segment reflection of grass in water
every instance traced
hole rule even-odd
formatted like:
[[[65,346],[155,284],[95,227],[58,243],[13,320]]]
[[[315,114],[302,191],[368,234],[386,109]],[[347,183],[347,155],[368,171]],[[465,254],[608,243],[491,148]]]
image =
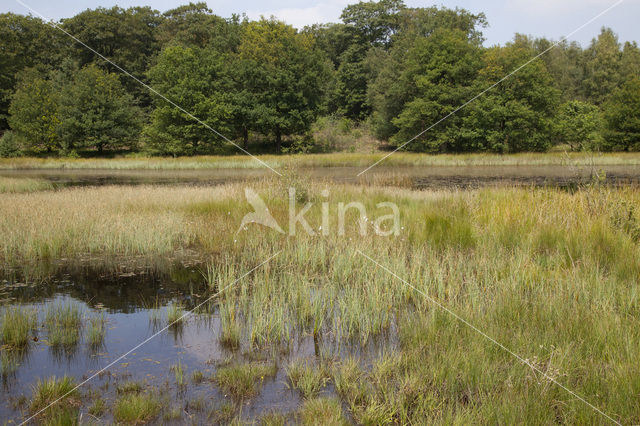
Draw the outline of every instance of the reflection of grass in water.
[[[79,341],[81,326],[81,311],[78,304],[71,302],[55,302],[47,306],[45,317],[45,326],[48,332],[48,342],[53,346],[63,346],[70,347],[75,345]]]
[[[23,178],[17,178],[1,177],[0,175],[0,194],[5,193],[27,193],[48,190],[53,189],[53,185],[49,182],[41,179]]]
[[[160,413],[161,407],[161,403],[157,395],[149,393],[127,393],[116,400],[113,409],[113,416],[116,421],[129,424],[138,424],[145,423],[152,420]]]
[[[155,332],[158,329],[162,322],[162,313],[160,303],[158,297],[156,297],[153,306],[144,306],[147,310],[150,324]]]
[[[25,355],[26,349],[14,349],[9,347],[0,349],[0,375],[4,378],[8,376],[13,375],[17,370],[19,366],[21,361]]]
[[[195,370],[192,374],[191,376],[191,380],[196,384],[202,383],[204,380],[204,375],[200,370]]]
[[[222,390],[236,399],[240,399],[249,398],[255,396],[259,391],[265,378],[275,376],[277,369],[275,364],[267,364],[260,362],[251,362],[243,364],[234,364],[222,367],[217,370],[214,377],[215,381]]]
[[[18,306],[12,306],[3,308],[0,318],[0,342],[3,344],[15,349],[25,348],[29,341],[29,336],[36,327],[37,317],[35,309]]]
[[[236,410],[236,406],[232,403],[228,401],[224,401],[219,406],[212,408],[208,415],[207,419],[214,424],[224,424],[230,421],[234,416]]]

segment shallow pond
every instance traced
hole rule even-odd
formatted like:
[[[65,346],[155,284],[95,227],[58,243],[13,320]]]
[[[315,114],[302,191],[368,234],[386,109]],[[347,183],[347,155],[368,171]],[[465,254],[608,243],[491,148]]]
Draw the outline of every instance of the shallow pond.
[[[5,422],[19,422],[30,416],[29,404],[34,386],[41,378],[72,376],[78,383],[90,379],[80,390],[82,404],[80,412],[84,419],[91,419],[88,409],[96,398],[101,397],[109,408],[120,395],[118,388],[132,382],[141,384],[142,388],[161,395],[166,413],[168,409],[177,410],[179,417],[168,419],[161,415],[155,420],[160,423],[211,422],[211,413],[224,404],[235,404],[234,415],[249,421],[267,413],[282,413],[293,419],[293,414],[302,402],[301,395],[287,383],[286,366],[294,359],[316,360],[323,348],[322,344],[309,335],[294,336],[286,349],[253,350],[249,348],[229,349],[220,344],[220,318],[215,302],[207,305],[177,325],[170,325],[168,311],[177,301],[187,311],[202,305],[211,295],[200,263],[195,262],[174,261],[162,268],[127,269],[126,273],[102,266],[60,264],[52,267],[48,277],[37,282],[25,282],[24,278],[6,274],[0,295],[5,306],[20,303],[23,308],[37,311],[37,327],[31,334],[26,350],[18,352],[5,351],[0,398],[0,418]],[[260,380],[260,390],[256,396],[239,401],[224,393],[212,379],[217,369],[230,363],[239,364],[256,361],[276,364],[276,375]],[[78,343],[67,346],[52,345],[45,324],[45,315],[51,306],[70,306],[79,309],[82,319],[82,332]],[[363,360],[375,356],[382,347],[393,347],[388,339],[373,342],[365,348],[347,342],[342,349],[343,353],[359,354]],[[103,343],[96,347],[88,343],[87,330],[91,318],[105,318],[106,332]],[[175,371],[177,364],[183,370],[185,385],[178,386]],[[99,420],[109,423],[114,419],[108,410]],[[117,359],[141,342],[147,342],[122,359]],[[320,395],[334,394],[334,389],[328,385]],[[193,380],[194,374],[202,373],[202,380]]]
[[[537,165],[515,166],[466,166],[394,167],[379,165],[357,178],[358,173],[364,170],[360,167],[311,167],[297,170],[297,174],[316,180],[329,180],[348,183],[369,183],[410,186],[424,188],[469,188],[500,185],[551,186],[569,187],[583,183],[588,183],[597,177],[603,182],[614,185],[640,184],[640,166],[612,165],[594,167],[580,166]],[[23,169],[21,170],[0,170],[0,176],[39,178],[49,181],[58,186],[127,185],[150,184],[181,184],[204,185],[220,184],[267,177],[272,175],[271,171],[264,169],[218,169],[196,170],[120,170],[88,169]]]

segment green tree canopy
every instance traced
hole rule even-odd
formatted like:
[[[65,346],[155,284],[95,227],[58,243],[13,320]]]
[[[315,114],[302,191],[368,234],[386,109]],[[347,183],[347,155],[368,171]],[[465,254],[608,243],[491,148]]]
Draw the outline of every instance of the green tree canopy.
[[[28,68],[37,66],[41,71],[46,72],[59,66],[67,51],[69,40],[58,30],[44,23],[41,19],[30,16],[23,16],[11,13],[0,14],[0,132],[7,128],[8,110],[12,95],[16,89],[17,77],[18,73]]]
[[[164,49],[158,57],[156,65],[149,70],[149,77],[153,87],[173,102],[222,134],[227,134],[230,130],[230,120],[232,111],[231,100],[232,83],[228,75],[227,60],[225,55],[210,49],[173,45]],[[145,130],[147,150],[161,154],[180,155],[211,152],[212,148],[221,144],[223,140],[212,131],[160,97],[154,97],[155,108],[151,114],[151,122]]]
[[[238,51],[239,58],[243,63],[244,74],[236,76],[250,94],[254,103],[253,109],[254,129],[262,134],[275,136],[276,150],[280,151],[282,136],[307,131],[320,110],[330,68],[329,61],[321,51],[314,48],[314,40],[309,34],[298,34],[294,28],[274,19],[263,19],[246,24]]]
[[[636,151],[640,151],[640,77],[635,77],[614,91],[607,103],[604,105],[605,117],[607,125],[607,130],[605,134],[606,140],[605,148],[609,150]]]
[[[15,93],[13,94],[9,108],[9,124],[13,130],[26,144],[25,148],[34,151],[45,151],[50,152],[60,147],[60,135],[59,92],[54,82],[31,68],[20,75]]]
[[[436,30],[430,37],[422,37],[417,39],[408,54],[408,62],[404,78],[413,82],[411,90],[416,96],[405,104],[403,110],[392,122],[399,129],[392,139],[395,144],[401,145],[456,109],[472,96],[473,82],[481,65],[481,51],[478,46],[469,42],[467,34],[459,30]],[[451,117],[430,130],[407,146],[407,149],[432,152],[451,151],[461,149],[458,129],[462,122],[463,114],[451,116]]]
[[[234,51],[239,44],[241,31],[239,18],[235,16],[230,19],[225,19],[214,14],[203,1],[196,3],[190,3],[168,11],[162,15],[163,20],[157,31],[157,37],[161,45],[165,46],[170,43],[178,44],[188,47],[204,48],[208,47],[220,51]]]
[[[551,77],[542,61],[536,59],[468,105],[462,129],[462,136],[465,140],[466,149],[476,151],[512,152],[529,151],[543,151],[551,147],[552,135],[552,119],[560,95],[553,86]],[[511,72],[532,58],[536,53],[530,49],[514,43],[504,47],[490,48],[484,55],[484,67],[480,70],[474,92],[479,93],[497,83]]]
[[[62,20],[62,27],[90,47],[139,79],[146,80],[145,73],[150,65],[152,59],[159,51],[160,45],[156,38],[156,30],[163,20],[159,12],[148,7],[134,7],[126,9],[115,6],[109,9],[105,8],[88,9],[71,18]],[[85,47],[77,43],[73,43],[73,56],[81,67],[91,63],[96,63],[110,72],[119,71],[107,63]],[[148,91],[138,83],[123,74],[118,73],[119,78],[128,91],[136,96],[145,105],[150,102]]]
[[[620,85],[622,81],[621,74],[621,50],[617,35],[610,28],[602,28],[601,32],[597,38],[593,40],[590,46],[585,52],[585,77],[582,83],[585,98],[596,105],[602,105],[614,89]]]
[[[599,108],[595,105],[579,101],[569,101],[560,106],[557,116],[554,121],[555,128],[555,132],[559,142],[567,144],[575,151],[600,149],[602,137],[603,120]]]
[[[116,75],[108,73],[92,64],[78,70],[71,67],[63,71],[53,71],[45,76],[31,69],[23,73],[10,106],[10,126],[26,144],[28,149],[35,151],[59,151],[68,153],[76,149],[94,148],[98,150],[129,147],[137,142],[139,136],[141,120],[141,113],[134,103],[133,97],[125,91]]]
[[[117,149],[135,146],[139,138],[142,122],[141,111],[134,103],[134,97],[126,92],[117,75],[100,69],[95,64],[91,64],[71,74],[60,89],[59,103],[60,128],[59,133],[63,150],[67,152],[81,148],[94,148],[101,152],[105,149]]]
[[[481,66],[480,58],[482,37],[479,29],[485,25],[484,16],[472,14],[463,10],[452,10],[444,8],[405,9],[402,14],[402,28],[390,50],[372,49],[369,54],[369,60],[380,64],[380,69],[371,71],[375,78],[368,86],[368,100],[373,109],[372,120],[376,135],[383,139],[394,138],[395,144],[402,144],[441,118],[465,100],[466,95],[470,97],[469,88],[474,82],[477,71]],[[448,127],[456,124],[442,123],[445,125],[426,135],[422,142],[406,147],[410,149],[452,149],[456,142],[443,134]]]

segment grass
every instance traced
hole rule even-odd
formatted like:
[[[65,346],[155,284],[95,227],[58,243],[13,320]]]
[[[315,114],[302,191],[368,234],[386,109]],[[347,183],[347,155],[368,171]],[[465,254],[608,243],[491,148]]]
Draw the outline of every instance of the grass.
[[[81,322],[82,315],[79,305],[73,302],[55,302],[47,306],[45,316],[45,324],[48,334],[48,343],[53,346],[61,346],[70,347],[76,344],[80,338]]]
[[[103,398],[99,397],[98,398],[94,400],[92,404],[88,409],[88,413],[96,417],[100,417],[106,413],[107,409],[107,404]]]
[[[40,380],[39,379],[32,392],[32,398],[29,407],[31,414],[36,414],[44,410],[39,416],[45,419],[46,423],[64,423],[64,420],[75,420],[75,409],[79,404],[79,396],[74,379],[66,376],[59,379],[54,376],[48,379]],[[55,402],[57,404],[48,407]]]
[[[37,319],[36,310],[17,306],[4,307],[0,316],[0,342],[4,345],[11,349],[22,349],[28,344],[30,335],[36,327]]]
[[[256,395],[259,391],[265,378],[274,377],[277,371],[275,365],[271,365],[260,362],[250,362],[242,364],[234,364],[220,368],[215,372],[214,380],[223,392],[230,395],[235,399],[243,399],[250,398]]]
[[[191,375],[191,379],[193,383],[198,384],[203,382],[205,378],[203,373],[199,370],[195,370]]]
[[[299,390],[305,399],[313,398],[319,394],[325,386],[329,380],[329,378],[323,368],[316,368],[307,360],[296,360],[290,364],[286,370],[287,376],[290,382],[292,388]]]
[[[550,376],[624,424],[637,423],[640,413],[636,395],[640,394],[640,327],[640,300],[637,285],[640,269],[639,217],[640,193],[636,188],[609,188],[593,185],[569,192],[556,189],[490,188],[475,190],[416,191],[407,189],[315,183],[301,180],[293,183],[305,190],[297,211],[308,201],[315,203],[305,218],[316,230],[321,224],[322,190],[328,186],[331,212],[340,201],[362,201],[372,218],[381,213],[376,204],[391,200],[399,206],[403,230],[398,237],[386,238],[359,234],[355,211],[351,211],[345,236],[300,233],[291,238],[253,224],[236,234],[241,215],[249,210],[241,184],[216,187],[121,187],[81,188],[30,194],[3,194],[0,205],[1,253],[3,265],[84,256],[169,256],[191,248],[209,261],[208,276],[211,295],[280,250],[280,254],[227,289],[219,305],[220,336],[228,335],[235,354],[289,353],[302,342],[330,361],[319,373],[311,364],[289,365],[289,382],[306,397],[299,421],[325,419],[316,413],[329,413],[326,422],[343,420],[331,400],[317,400],[319,388],[331,385],[355,424],[472,423],[600,424],[604,417],[550,381]],[[237,401],[258,395],[264,378],[275,375],[275,366],[267,361],[222,365],[212,376],[220,391]],[[280,224],[289,223],[284,183],[268,180],[255,186]],[[425,293],[546,373],[542,376],[437,306],[421,293]],[[358,248],[418,289],[419,293],[356,252]]]
[[[265,166],[245,154],[235,156],[204,156],[169,158],[136,156],[107,159],[27,158],[0,159],[0,170],[31,169],[99,169],[122,170],[161,170],[242,169],[261,168]],[[480,165],[492,166],[497,165],[564,165],[568,164],[589,166],[594,165],[640,165],[640,155],[636,153],[582,153],[568,152],[505,154],[441,154],[437,155],[397,152],[382,163],[389,166],[457,166]],[[275,168],[293,165],[300,167],[368,167],[389,153],[379,152],[370,154],[356,153],[341,153],[302,155],[259,155],[258,158]]]
[[[173,325],[177,326],[181,324],[185,320],[186,319],[182,317],[186,314],[184,308],[179,302],[173,302],[169,303],[167,310],[167,322],[169,325]]]
[[[23,178],[13,178],[0,176],[0,194],[7,193],[28,193],[49,190],[53,189],[53,185],[49,182],[41,179]]]
[[[157,396],[147,393],[127,393],[117,399],[113,407],[113,413],[114,419],[118,422],[129,424],[138,424],[145,423],[152,420],[157,417],[161,410],[161,404]]]
[[[100,316],[89,318],[89,326],[87,332],[87,340],[90,346],[95,347],[100,347],[103,343],[106,332],[105,320],[104,315],[100,315]]]
[[[183,388],[186,384],[186,381],[184,371],[184,367],[180,360],[178,363],[173,365],[170,369],[174,372],[176,384],[179,388]]]
[[[350,424],[343,415],[340,401],[334,398],[318,398],[305,401],[299,411],[300,424],[305,425],[323,425],[338,426]]]
[[[140,393],[144,387],[142,383],[135,381],[127,381],[116,386],[116,392],[119,394]]]

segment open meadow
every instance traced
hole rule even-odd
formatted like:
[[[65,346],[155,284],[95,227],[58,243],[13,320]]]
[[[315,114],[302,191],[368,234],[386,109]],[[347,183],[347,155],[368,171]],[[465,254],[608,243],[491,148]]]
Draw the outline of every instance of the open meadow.
[[[0,326],[2,345],[2,417],[18,422],[34,415],[42,423],[96,422],[145,423],[220,422],[279,424],[298,422],[304,424],[439,424],[500,423],[637,424],[640,420],[640,343],[638,279],[640,275],[640,194],[634,187],[609,187],[594,183],[569,191],[548,187],[417,190],[410,187],[340,183],[307,179],[303,170],[288,171],[285,176],[213,186],[155,185],[50,188],[30,182],[22,189],[0,194],[0,258],[5,281]],[[243,214],[253,211],[244,195],[247,186],[260,196],[285,234],[255,223],[240,225]],[[400,212],[398,235],[375,235],[376,219],[390,212],[382,203],[393,202]],[[311,202],[305,218],[314,232],[290,233],[288,192],[294,187],[296,213]],[[344,233],[340,232],[338,206],[356,200],[367,212],[362,218],[354,207],[345,214]],[[117,358],[158,331],[159,335],[121,359]],[[74,386],[97,372],[101,373],[77,390]],[[389,232],[393,223],[386,220],[380,227]]]

